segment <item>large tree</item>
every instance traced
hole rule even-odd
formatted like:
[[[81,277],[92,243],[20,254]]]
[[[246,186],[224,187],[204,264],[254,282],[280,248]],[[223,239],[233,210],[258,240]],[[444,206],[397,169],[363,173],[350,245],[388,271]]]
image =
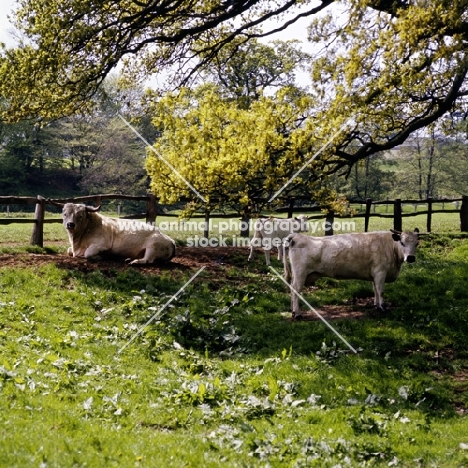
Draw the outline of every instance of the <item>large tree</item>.
[[[292,23],[301,16],[312,16],[333,4],[342,5],[337,22],[331,16],[315,21],[309,36],[327,51],[312,63],[316,108],[308,130],[312,133],[318,125],[330,135],[338,129],[325,125],[343,115],[353,117],[354,127],[341,135],[341,141],[330,147],[320,160],[327,172],[348,171],[354,163],[375,153],[399,145],[413,132],[428,125],[456,108],[458,99],[466,94],[468,22],[468,0],[349,0],[343,3],[336,0],[306,1],[292,0],[191,0],[145,1],[123,0],[112,2],[72,0],[20,0],[16,23],[27,39],[19,47],[4,51],[0,60],[0,95],[9,98],[3,116],[10,119],[39,115],[50,117],[73,112],[89,105],[90,99],[113,68],[123,60],[142,74],[167,70],[172,74],[167,81],[176,86],[195,76],[230,43],[267,35]],[[278,22],[273,26],[266,22],[273,18]]]

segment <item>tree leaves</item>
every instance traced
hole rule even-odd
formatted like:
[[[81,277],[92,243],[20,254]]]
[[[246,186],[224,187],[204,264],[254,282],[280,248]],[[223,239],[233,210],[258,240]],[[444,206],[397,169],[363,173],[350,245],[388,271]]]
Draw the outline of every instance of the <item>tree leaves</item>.
[[[179,95],[169,94],[156,103],[153,110],[155,116],[153,122],[156,127],[164,129],[161,137],[154,145],[157,153],[161,155],[175,167],[176,173],[169,169],[161,158],[152,152],[148,152],[147,169],[152,180],[151,189],[159,196],[162,203],[173,203],[184,198],[192,198],[195,206],[203,206],[198,198],[194,198],[180,176],[188,180],[208,201],[210,209],[230,208],[240,212],[253,204],[256,198],[270,196],[286,182],[303,161],[291,135],[300,130],[301,115],[307,110],[308,99],[291,101],[286,91],[276,99],[264,97],[252,104],[249,109],[239,108],[236,101],[223,99],[217,87],[205,86],[191,92],[186,89]]]

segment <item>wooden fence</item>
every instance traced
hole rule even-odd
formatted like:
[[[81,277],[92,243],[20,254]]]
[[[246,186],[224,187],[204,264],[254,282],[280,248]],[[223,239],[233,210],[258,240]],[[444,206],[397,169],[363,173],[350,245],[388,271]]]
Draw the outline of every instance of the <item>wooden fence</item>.
[[[351,216],[354,218],[364,218],[364,232],[368,231],[370,217],[393,218],[393,228],[398,231],[402,231],[402,221],[403,217],[413,217],[419,215],[427,215],[426,231],[431,233],[432,227],[432,215],[436,213],[454,213],[458,212],[460,217],[460,230],[463,232],[468,232],[468,195],[463,197],[450,199],[446,198],[440,199],[434,199],[430,197],[425,200],[403,200],[399,199],[382,201],[374,201],[369,198],[364,201],[358,202],[365,207],[364,212],[359,212]],[[336,216],[332,211],[326,215],[326,220],[331,228],[326,231],[326,235],[332,235],[334,230],[332,228],[335,217],[342,218],[349,218],[349,215],[341,216]],[[443,205],[451,203],[455,205],[455,209],[432,209],[435,202]],[[392,212],[380,213],[376,212],[376,207],[380,205],[393,206]],[[410,212],[403,212],[403,205],[414,205],[414,210]],[[292,204],[287,208],[288,217],[292,217]],[[423,211],[416,210],[421,205],[427,205],[427,209]],[[322,214],[317,216],[310,216],[309,219],[319,219],[325,216]],[[307,209],[302,209],[300,213],[308,213]],[[320,210],[319,206],[316,211]]]
[[[371,217],[393,218],[393,225],[395,230],[402,231],[402,218],[420,215],[427,215],[427,223],[426,228],[427,232],[431,232],[432,217],[433,213],[459,213],[460,221],[460,230],[468,233],[468,195],[461,198],[448,199],[406,200],[396,199],[392,201],[374,201],[370,199],[363,201],[354,201],[353,204],[361,204],[365,211],[353,214],[352,218],[364,218],[364,231],[368,232],[369,222]],[[0,225],[7,225],[13,223],[29,223],[33,224],[31,239],[31,245],[43,246],[43,228],[45,223],[57,223],[62,222],[61,218],[45,219],[46,206],[52,202],[65,203],[91,203],[97,206],[104,200],[115,200],[146,201],[146,213],[122,216],[126,219],[146,219],[146,222],[155,222],[158,211],[157,198],[151,194],[140,196],[113,194],[101,194],[71,198],[48,200],[41,196],[33,197],[0,196],[0,205],[35,205],[34,219],[26,218],[0,218]],[[320,206],[308,207],[294,207],[294,199],[289,199],[286,208],[276,209],[277,213],[287,213],[287,217],[293,217],[294,211],[304,213],[312,213],[321,211]],[[337,216],[331,212],[326,215],[322,213],[309,216],[309,219],[321,219],[325,217],[329,227],[326,232],[326,236],[333,234],[333,225],[335,217],[342,218],[351,216]],[[434,203],[455,203],[456,208],[451,210],[443,209],[433,209]],[[194,218],[204,218],[206,227],[209,223],[210,213],[195,215]],[[387,213],[378,213],[375,208],[379,205],[387,205]],[[403,205],[414,205],[415,209],[411,212],[403,212]],[[211,214],[212,217],[219,217],[232,218],[237,216],[222,214]],[[417,207],[421,205],[427,205],[427,209],[423,211],[417,211]],[[178,215],[165,212],[164,216],[176,216]],[[392,212],[388,214],[388,206],[393,206]],[[205,237],[209,237],[207,227],[204,233]]]

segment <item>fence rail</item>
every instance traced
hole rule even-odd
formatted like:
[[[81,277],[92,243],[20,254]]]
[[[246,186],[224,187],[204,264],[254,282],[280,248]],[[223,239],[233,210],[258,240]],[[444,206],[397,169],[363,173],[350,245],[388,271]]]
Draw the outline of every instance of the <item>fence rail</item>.
[[[45,213],[46,205],[53,205],[53,202],[60,203],[79,203],[92,202],[95,206],[99,206],[103,200],[119,200],[146,201],[146,212],[142,214],[131,215],[124,217],[128,219],[135,219],[146,218],[146,222],[155,222],[157,213],[157,200],[155,196],[151,194],[139,196],[116,194],[100,194],[94,195],[70,198],[57,199],[49,200],[40,195],[36,197],[28,197],[0,196],[0,205],[35,205],[34,219],[8,218],[0,218],[0,225],[5,225],[13,223],[33,223],[33,229],[30,244],[43,247],[43,227],[45,223],[54,223],[61,222],[61,219],[45,219]]]
[[[364,231],[368,232],[369,222],[371,217],[393,218],[394,229],[402,231],[402,218],[411,217],[419,215],[427,215],[427,232],[431,232],[432,215],[436,213],[459,213],[460,219],[460,228],[462,232],[468,232],[468,195],[460,198],[446,199],[448,198],[438,199],[429,198],[425,200],[404,200],[400,199],[380,201],[374,201],[369,198],[365,200],[354,201],[353,204],[360,204],[365,207],[364,212],[353,214],[352,218],[364,218]],[[49,200],[39,195],[35,197],[0,196],[0,205],[35,205],[34,219],[20,218],[0,218],[0,225],[7,225],[12,223],[33,224],[31,239],[31,245],[43,246],[43,226],[47,223],[57,223],[63,221],[59,219],[45,219],[45,212],[46,206],[55,202],[62,203],[83,203],[90,202],[97,206],[104,200],[115,200],[146,201],[146,212],[144,213],[123,216],[124,219],[140,219],[145,218],[147,222],[155,222],[158,211],[157,198],[151,194],[139,196],[116,194],[100,194],[95,195]],[[277,213],[287,213],[288,217],[293,217],[294,211],[304,213],[313,213],[320,212],[320,214],[309,216],[309,219],[326,219],[330,228],[326,232],[327,236],[333,234],[332,226],[335,218],[349,218],[349,215],[340,216],[330,212],[324,214],[319,206],[307,207],[295,207],[296,198],[290,198],[286,207],[277,209]],[[204,218],[208,226],[210,216],[226,218],[233,218],[233,215],[225,214],[215,214],[207,213],[193,216],[195,218]],[[433,203],[456,203],[455,209],[433,209]],[[393,206],[393,213],[376,213],[374,208],[378,205]],[[403,212],[403,205],[415,205],[415,210],[410,213]],[[421,205],[427,205],[427,209],[423,211],[417,211],[417,207]],[[178,215],[165,212],[164,216],[176,216]],[[208,232],[205,228],[205,236],[208,237]]]

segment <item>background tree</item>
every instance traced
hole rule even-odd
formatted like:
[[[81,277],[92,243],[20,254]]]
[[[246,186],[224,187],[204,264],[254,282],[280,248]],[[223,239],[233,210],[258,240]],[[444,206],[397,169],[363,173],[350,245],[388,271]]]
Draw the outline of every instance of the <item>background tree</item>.
[[[298,41],[276,41],[271,45],[263,44],[254,39],[247,43],[235,41],[223,48],[213,60],[205,73],[206,79],[215,83],[226,97],[235,100],[240,107],[248,108],[252,102],[260,99],[267,90],[273,91],[286,87],[296,87],[296,72],[306,67],[311,56],[298,48]]]
[[[101,143],[95,154],[92,165],[83,170],[83,177],[78,185],[86,192],[92,194],[101,193],[146,194],[148,186],[148,178],[145,169],[145,149],[142,144],[121,121],[113,120],[104,128],[101,138]]]
[[[454,197],[466,194],[467,188],[466,170],[468,169],[466,154],[467,154],[467,146],[465,142],[455,140],[448,136],[444,136],[437,128],[431,127],[428,132],[418,132],[396,153],[395,157],[398,163],[394,178],[394,192],[390,195],[424,199],[431,197]]]
[[[140,193],[146,191],[148,182],[144,167],[144,146],[133,132],[129,130],[117,116],[118,111],[137,128],[147,138],[154,138],[156,131],[140,104],[143,93],[143,89],[134,86],[121,89],[118,84],[118,77],[110,77],[95,98],[96,104],[93,112],[85,115],[75,115],[61,119],[48,121],[40,119],[33,121],[22,121],[18,123],[3,123],[0,127],[0,182],[2,194],[7,195],[25,193],[33,195],[57,196],[64,191],[77,192],[79,186],[86,193],[100,193],[104,190],[109,191]]]
[[[26,39],[18,48],[5,50],[0,58],[0,95],[9,98],[2,117],[9,119],[41,115],[46,119],[85,110],[94,104],[92,99],[111,70],[123,61],[132,78],[142,78],[153,72],[170,71],[168,82],[174,87],[199,75],[228,45],[268,35],[303,16],[312,16],[332,4],[344,4],[337,22],[331,16],[315,21],[310,30],[310,38],[326,51],[312,62],[313,92],[315,107],[304,129],[311,138],[304,138],[306,153],[308,139],[324,141],[337,131],[336,123],[350,116],[354,125],[342,134],[337,142],[317,161],[325,174],[347,174],[356,162],[371,155],[400,145],[412,133],[438,120],[446,113],[454,110],[468,91],[466,84],[467,65],[466,44],[468,39],[467,0],[362,0],[307,2],[270,2],[265,0],[197,2],[177,1],[144,3],[119,1],[114,3],[44,0],[20,0],[16,23]],[[277,18],[280,24],[264,31],[260,29],[270,18]],[[291,13],[291,17],[282,17],[285,12]]]
[[[383,154],[375,154],[355,164],[350,173],[346,185],[343,186],[342,180],[334,178],[336,190],[340,191],[346,195],[349,199],[365,200],[367,198],[371,198],[377,200],[384,198],[388,195],[393,186],[392,181],[394,177],[393,167],[394,163],[385,158]]]
[[[438,136],[433,125],[428,132],[415,132],[399,152],[399,156],[401,169],[397,174],[397,190],[406,196],[412,196],[416,195],[420,200],[436,196],[439,188],[440,182],[443,178],[440,165],[441,154],[440,150],[441,140]]]

